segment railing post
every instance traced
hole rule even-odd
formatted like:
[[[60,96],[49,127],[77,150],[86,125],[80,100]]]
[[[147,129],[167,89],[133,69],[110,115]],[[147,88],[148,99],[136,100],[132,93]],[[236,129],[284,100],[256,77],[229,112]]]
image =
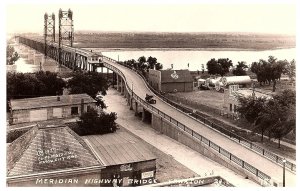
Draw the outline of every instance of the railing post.
[[[192,137],[194,133],[194,132],[192,129]]]
[[[230,157],[229,157],[231,161],[231,152],[230,154]]]
[[[265,151],[263,148],[262,152],[263,150],[263,156],[265,152]]]
[[[276,161],[278,164],[278,158],[279,158],[277,154],[276,156]]]
[[[250,147],[252,150],[252,143],[250,141]]]
[[[177,122],[177,127],[178,125],[178,120]]]
[[[209,144],[208,144],[210,148],[210,139],[209,141]]]
[[[244,161],[242,161],[242,166],[244,169]]]
[[[218,151],[220,154],[220,145]]]
[[[239,142],[240,144],[240,137],[238,137]]]
[[[258,169],[256,169],[256,176],[258,176]]]

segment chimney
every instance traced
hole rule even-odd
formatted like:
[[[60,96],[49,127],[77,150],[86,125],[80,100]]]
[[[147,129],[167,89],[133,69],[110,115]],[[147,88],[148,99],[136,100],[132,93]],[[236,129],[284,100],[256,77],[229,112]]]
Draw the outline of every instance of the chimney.
[[[60,101],[60,97],[58,95],[57,97],[57,101]]]
[[[81,116],[84,112],[84,99],[81,99]]]

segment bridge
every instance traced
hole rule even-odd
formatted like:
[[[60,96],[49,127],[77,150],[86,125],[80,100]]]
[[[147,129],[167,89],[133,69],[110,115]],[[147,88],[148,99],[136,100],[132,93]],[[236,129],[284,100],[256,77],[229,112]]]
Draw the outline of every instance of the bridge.
[[[83,49],[63,46],[61,53],[61,64],[69,68],[74,70],[78,68],[85,71],[96,71],[96,67],[103,66],[113,71],[117,83],[116,88],[126,99],[131,110],[134,110],[137,116],[141,116],[143,121],[150,123],[154,129],[180,142],[205,156],[246,177],[264,186],[274,186],[278,187],[283,185],[283,165],[285,165],[285,186],[296,186],[296,165],[289,161],[285,162],[283,158],[272,153],[254,144],[231,133],[227,134],[214,126],[211,122],[200,119],[177,104],[167,99],[154,90],[140,73],[124,65],[120,64],[115,60],[98,53],[91,52]],[[44,45],[42,41],[26,37],[18,36],[19,42],[44,54]],[[45,45],[51,50],[48,56],[57,61],[59,60],[58,45],[54,43]],[[144,100],[145,94],[153,94],[157,101],[153,106]]]

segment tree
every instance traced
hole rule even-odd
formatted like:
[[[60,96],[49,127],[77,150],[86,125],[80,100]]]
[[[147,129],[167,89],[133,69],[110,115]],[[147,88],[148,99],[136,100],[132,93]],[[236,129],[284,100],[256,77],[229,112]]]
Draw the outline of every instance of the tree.
[[[159,70],[163,69],[163,65],[160,63],[156,63],[155,66],[155,70]]]
[[[279,140],[279,148],[280,146],[280,140],[292,130],[295,129],[296,117],[295,105],[296,103],[296,95],[295,91],[289,90],[284,90],[281,94],[273,96],[273,98],[267,99],[262,97],[258,98],[250,97],[239,97],[240,106],[237,109],[248,122],[254,124],[254,131],[261,132],[261,140],[263,143],[263,136],[265,132],[269,132],[269,138],[273,137]]]
[[[216,60],[214,58],[207,62],[207,67],[208,73],[213,75],[218,74],[222,76],[229,72],[229,68],[232,67],[232,61],[227,58],[223,58]]]
[[[117,125],[115,121],[117,118],[117,114],[113,112],[111,113],[106,113],[102,112],[99,116],[97,112],[95,109],[91,108],[90,110],[85,113],[81,114],[80,121],[77,122],[78,126],[79,126],[78,129],[74,129],[78,134],[82,136],[83,135],[102,134],[111,133],[115,132],[117,128]]]
[[[271,100],[269,105],[272,106],[272,111],[274,111],[272,115],[273,122],[274,124],[270,130],[270,134],[273,138],[278,139],[278,148],[280,148],[280,140],[290,132],[296,128],[296,92],[292,90],[284,90],[281,94],[277,95],[275,95],[273,100]]]
[[[237,110],[247,121],[253,124],[254,123],[255,123],[260,113],[261,113],[266,102],[267,101],[265,97],[253,98],[255,97],[250,96],[246,97],[240,96],[239,95],[238,100],[240,104]]]
[[[138,61],[137,65],[138,63],[137,69],[142,69],[146,68],[145,62],[146,64],[146,60],[145,56],[141,56],[138,60]]]
[[[234,70],[232,71],[233,75],[238,76],[242,76],[246,75],[246,73],[245,69],[249,67],[245,64],[247,63],[243,61],[239,62],[238,63],[238,64]]]
[[[269,56],[268,61],[266,61],[262,59],[259,60],[259,62],[253,62],[250,69],[251,69],[251,71],[257,75],[257,79],[260,83],[260,84],[268,82],[269,86],[273,81],[273,93],[274,91],[275,93],[277,80],[281,79],[281,75],[284,71],[288,63],[286,60],[282,60],[278,61],[277,60],[275,57],[271,56]]]
[[[15,63],[20,57],[17,52],[16,53],[13,46],[9,46],[8,44],[6,51],[6,63],[7,65],[11,65]]]
[[[50,71],[43,72],[45,71],[40,71],[35,74],[37,80],[41,82],[41,85],[39,86],[40,96],[52,96],[59,95],[63,94],[63,89],[66,85],[65,81],[57,76],[57,73],[49,72]]]
[[[95,99],[96,101],[96,106],[103,108],[101,109],[107,108],[107,107],[102,98],[104,98],[102,96],[98,95],[97,95]]]
[[[101,74],[96,72],[88,72],[84,73],[79,71],[72,73],[72,78],[67,82],[67,86],[69,89],[71,94],[78,94],[85,93],[95,99],[99,92],[103,95],[106,95],[106,91],[108,88],[107,79],[103,78]]]
[[[51,96],[55,95],[62,94],[63,89],[66,85],[66,83],[62,79],[58,77],[56,73],[48,72],[44,72],[42,71],[34,74],[20,73],[7,73],[7,95],[8,99],[15,99],[35,97],[44,96]]]
[[[150,57],[152,56],[148,57],[147,61],[148,63],[148,69],[154,69],[154,67],[155,67],[157,63],[157,59],[154,57]]]
[[[292,61],[287,63],[286,65],[283,73],[289,76],[289,77],[293,82],[296,74],[296,61],[293,59]]]

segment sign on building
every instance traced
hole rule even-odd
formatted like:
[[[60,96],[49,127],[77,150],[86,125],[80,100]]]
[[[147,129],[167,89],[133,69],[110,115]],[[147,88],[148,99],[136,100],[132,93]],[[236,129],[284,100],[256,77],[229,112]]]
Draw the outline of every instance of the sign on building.
[[[174,73],[171,74],[171,77],[174,79],[178,79],[179,77],[177,73],[176,72],[175,70]]]
[[[141,178],[144,179],[150,178],[154,177],[154,171],[146,171],[148,172],[144,172],[141,174]]]
[[[132,171],[132,169],[133,169],[131,164],[124,164],[120,166],[120,171]]]

